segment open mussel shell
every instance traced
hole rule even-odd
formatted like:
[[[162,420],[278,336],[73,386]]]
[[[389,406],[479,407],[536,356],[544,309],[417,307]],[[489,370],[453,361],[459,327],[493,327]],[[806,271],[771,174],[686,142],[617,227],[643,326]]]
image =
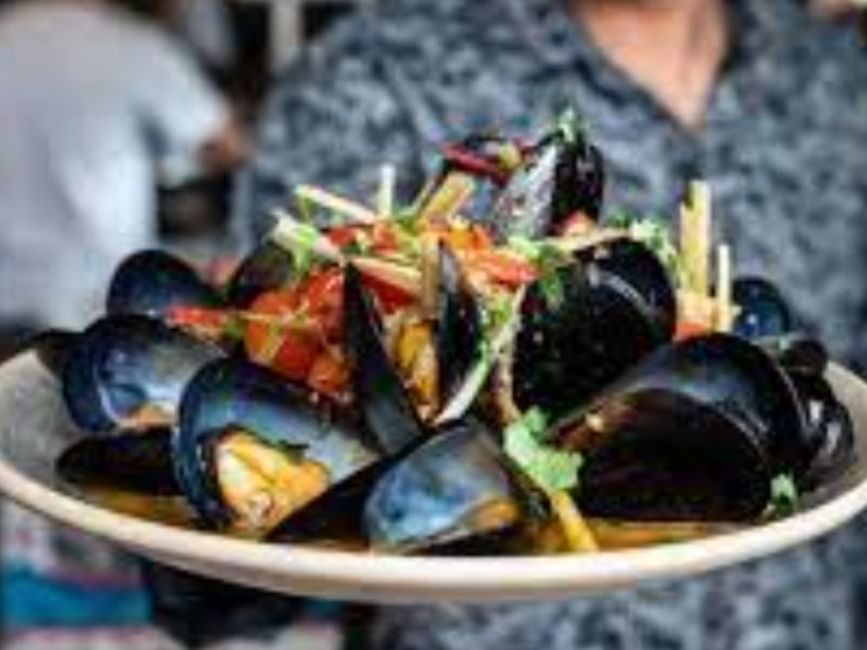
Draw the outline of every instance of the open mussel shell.
[[[759,348],[739,338],[725,335],[713,335],[668,346],[654,353],[596,399],[578,418],[561,424],[565,445],[581,450],[586,459],[581,474],[580,503],[590,515],[629,519],[676,519],[743,520],[760,515],[768,501],[770,480],[782,472],[800,476],[808,466],[811,454],[804,413],[794,387],[778,364]]]
[[[516,490],[500,452],[489,431],[481,423],[471,420],[457,424],[434,436],[401,460],[380,479],[365,504],[363,517],[367,536],[373,548],[386,551],[409,552],[449,545],[471,537],[497,533],[515,525],[520,517]]]
[[[62,392],[70,415],[79,427],[93,433],[108,433],[118,427],[133,426],[137,418],[152,421],[156,418],[169,425],[174,419],[181,396],[188,382],[202,366],[223,355],[219,349],[184,332],[145,316],[124,315],[107,317],[94,323],[75,339],[66,359],[62,373]]]
[[[140,431],[124,431],[110,437],[91,437],[83,439],[65,450],[56,463],[58,473],[64,480],[72,484],[91,487],[101,487],[146,494],[174,496],[180,494],[171,457],[171,432],[169,428],[159,427]]]
[[[848,410],[837,398],[826,376],[830,360],[829,350],[818,340],[802,333],[788,333],[776,337],[760,339],[756,342],[781,365],[792,382],[802,406],[806,419],[806,430],[811,457],[807,470],[798,480],[803,489],[813,489],[829,477],[838,475],[854,460],[854,433],[852,421]]]
[[[574,408],[613,381],[649,353],[671,340],[676,319],[674,290],[663,267],[651,252],[635,242],[623,241],[601,248],[593,253],[584,255],[557,271],[563,291],[563,299],[553,303],[547,298],[541,281],[531,285],[522,306],[521,327],[516,340],[513,370],[514,398],[522,411],[537,405],[555,418]]]
[[[733,332],[750,340],[779,337],[787,334],[795,330],[795,320],[789,305],[779,289],[767,280],[756,277],[745,277],[734,280],[732,298],[739,310],[733,328]]]
[[[344,286],[344,312],[346,336],[346,350],[352,371],[352,383],[354,399],[367,427],[386,454],[397,454],[421,438],[425,432],[401,378],[389,357],[383,338],[382,323],[371,295],[363,284],[361,276],[357,269],[350,265],[346,271]]]
[[[147,250],[135,254],[126,259],[117,269],[111,281],[107,301],[107,313],[112,314],[138,314],[159,317],[166,316],[172,308],[185,306],[216,307],[220,306],[220,299],[215,289],[202,280],[192,267],[178,258],[159,250]]]
[[[583,137],[580,124],[571,124],[543,138],[528,155],[523,165],[513,175],[501,194],[495,207],[495,227],[503,236],[516,235],[535,237],[557,234],[570,217],[578,213],[595,220],[599,216],[603,200],[605,179],[603,159],[599,151]]]
[[[854,432],[852,420],[847,409],[836,397],[826,377],[820,374],[795,373],[790,375],[792,379],[805,412],[807,423],[808,444],[811,451],[811,458],[807,469],[799,484],[808,490],[817,487],[827,478],[838,475],[847,468],[854,459]]]
[[[468,289],[463,280],[458,262],[453,253],[443,245],[440,249],[439,293],[436,337],[440,398],[441,404],[446,404],[460,389],[473,366],[479,359],[483,337],[480,310],[474,295]]]
[[[58,329],[51,329],[35,334],[24,342],[23,349],[34,352],[42,365],[58,378],[62,376],[63,370],[79,336],[77,332]]]
[[[241,263],[228,283],[226,290],[226,297],[229,304],[239,308],[245,308],[251,305],[254,300],[263,293],[285,286],[293,276],[296,269],[291,255],[285,250],[272,241],[267,240],[254,249]]]
[[[819,377],[824,375],[830,362],[830,355],[822,342],[811,336],[799,333],[790,333],[775,337],[759,339],[754,341],[773,357],[790,375],[796,376]]]
[[[227,504],[225,491],[234,477],[219,474],[217,462],[221,447],[227,436],[239,432],[252,437],[265,448],[296,457],[295,466],[304,463],[315,468],[323,480],[311,496],[322,492],[378,460],[379,455],[356,420],[338,407],[311,393],[306,387],[290,383],[271,370],[237,359],[223,359],[207,365],[193,378],[184,394],[172,446],[176,471],[182,490],[205,524],[217,527],[231,526],[234,516]]]

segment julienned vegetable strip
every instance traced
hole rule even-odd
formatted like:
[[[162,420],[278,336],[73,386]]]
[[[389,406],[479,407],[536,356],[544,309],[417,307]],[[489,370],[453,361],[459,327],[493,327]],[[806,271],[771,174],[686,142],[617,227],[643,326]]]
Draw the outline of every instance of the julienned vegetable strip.
[[[350,200],[317,187],[308,185],[301,185],[294,191],[298,198],[319,206],[344,217],[348,217],[350,221],[365,224],[370,224],[377,221],[379,215],[363,206]]]
[[[716,286],[715,290],[716,308],[716,330],[720,332],[727,332],[731,331],[734,317],[732,303],[731,251],[728,245],[723,244],[717,248]]]
[[[380,217],[384,219],[390,219],[394,214],[394,203],[396,176],[396,171],[394,166],[389,164],[383,164],[380,170],[380,183],[377,198],[377,211]]]
[[[274,213],[277,221],[269,236],[271,240],[294,255],[313,254],[328,261],[340,263],[344,261],[343,254],[326,236],[314,227],[296,220],[285,211],[279,210]]]
[[[588,553],[597,552],[599,548],[593,533],[568,492],[561,491],[547,493],[553,511],[560,525],[569,551],[577,553]]]

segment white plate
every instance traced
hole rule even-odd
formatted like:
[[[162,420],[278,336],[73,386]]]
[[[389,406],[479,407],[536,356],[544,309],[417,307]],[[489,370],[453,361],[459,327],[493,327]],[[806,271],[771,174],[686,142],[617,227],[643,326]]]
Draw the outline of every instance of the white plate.
[[[289,594],[390,603],[450,601],[471,602],[531,600],[610,591],[653,579],[689,576],[766,556],[814,539],[847,522],[867,506],[867,386],[849,372],[835,367],[829,373],[839,395],[851,410],[856,426],[858,461],[837,481],[813,496],[800,514],[778,522],[699,541],[583,556],[468,558],[390,557],[298,547],[256,544],[149,522],[97,507],[64,492],[54,478],[53,463],[71,431],[55,380],[33,354],[25,354],[0,367],[0,490],[22,505],[62,523],[109,540],[159,562],[219,579]]]

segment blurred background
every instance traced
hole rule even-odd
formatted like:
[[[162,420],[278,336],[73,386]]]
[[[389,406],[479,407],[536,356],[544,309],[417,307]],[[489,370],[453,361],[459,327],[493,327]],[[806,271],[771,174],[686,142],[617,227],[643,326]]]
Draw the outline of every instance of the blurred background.
[[[165,40],[154,41],[173,58],[179,59],[180,76],[197,77],[192,83],[207,86],[208,102],[220,102],[231,117],[233,132],[222,160],[210,167],[200,164],[198,153],[177,146],[152,157],[155,242],[205,266],[236,250],[228,224],[234,173],[246,161],[248,140],[273,72],[353,10],[362,0],[117,0],[105,3],[115,12],[158,31]],[[94,540],[54,528],[35,516],[0,500],[0,647],[11,650],[169,650],[183,646],[153,626],[154,607],[142,584],[138,562]],[[273,639],[273,648],[320,650],[340,647],[345,638],[339,623],[348,615],[334,604],[285,602],[279,599],[262,607],[297,622],[282,639]],[[9,356],[44,322],[23,322],[7,309],[0,309],[0,360]],[[178,114],[195,111],[183,86],[175,99],[167,97],[163,110]],[[25,3],[0,0],[0,42],[13,9],[19,11]],[[226,587],[221,598],[250,601],[256,595]],[[63,11],[62,2],[36,2],[45,13]],[[112,56],[112,43],[95,44],[95,57]],[[237,640],[213,646],[227,649],[253,647]],[[63,31],[63,16],[48,16],[58,33]],[[79,255],[79,282],[87,275],[85,256]],[[134,65],[126,70],[130,84],[139,83]],[[172,87],[155,87],[155,94],[170,94]],[[141,70],[141,82],[154,83],[153,77]],[[87,95],[89,80],[81,81],[81,95]],[[164,116],[170,128],[176,116]],[[213,610],[198,614],[213,619]],[[0,225],[10,225],[0,215]],[[0,150],[9,144],[0,139]],[[57,320],[48,313],[45,321]]]

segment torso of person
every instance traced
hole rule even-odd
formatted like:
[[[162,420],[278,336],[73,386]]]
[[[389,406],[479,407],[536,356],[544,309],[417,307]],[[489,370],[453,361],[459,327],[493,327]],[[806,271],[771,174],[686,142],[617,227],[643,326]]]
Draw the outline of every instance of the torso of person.
[[[731,0],[732,42],[699,130],[685,129],[664,107],[602,53],[556,0],[407,0],[343,23],[311,53],[286,72],[269,105],[258,155],[244,185],[248,218],[265,215],[273,202],[286,200],[291,183],[317,182],[360,197],[372,194],[379,162],[396,162],[407,194],[437,168],[436,147],[470,132],[498,127],[508,133],[534,132],[566,107],[577,107],[607,160],[606,216],[620,212],[673,219],[689,181],[703,177],[713,186],[716,235],[733,245],[738,274],[760,274],[781,286],[808,328],[820,334],[839,358],[852,365],[867,364],[867,60],[854,28],[817,22],[797,0]],[[703,649],[817,648],[836,650],[863,647],[853,622],[865,552],[856,527],[813,546],[704,579],[658,585],[609,597],[522,606],[407,608],[381,611],[376,627],[375,648],[512,648]]]

